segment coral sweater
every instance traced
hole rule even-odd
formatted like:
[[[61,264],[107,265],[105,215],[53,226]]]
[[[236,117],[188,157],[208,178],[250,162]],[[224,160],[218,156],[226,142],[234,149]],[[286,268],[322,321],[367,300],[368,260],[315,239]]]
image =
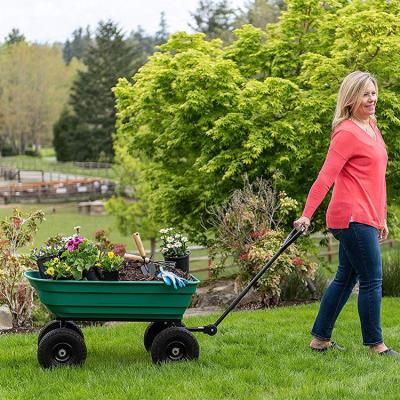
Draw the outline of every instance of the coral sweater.
[[[311,218],[333,184],[334,188],[326,215],[327,228],[348,228],[350,222],[357,222],[367,224],[379,229],[383,228],[387,210],[386,203],[386,187],[385,176],[388,157],[387,156],[386,147],[380,132],[375,123],[371,121],[376,137],[376,141],[351,120],[346,120],[337,126],[333,134],[325,162],[309,192],[302,215]]]

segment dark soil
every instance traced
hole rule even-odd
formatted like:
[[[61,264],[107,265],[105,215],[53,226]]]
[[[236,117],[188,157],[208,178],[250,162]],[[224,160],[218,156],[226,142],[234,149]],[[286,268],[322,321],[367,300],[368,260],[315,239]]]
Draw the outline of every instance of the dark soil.
[[[193,279],[189,274],[173,267],[169,266],[165,266],[163,262],[158,263],[154,262],[156,269],[155,274],[145,274],[142,270],[143,263],[130,261],[125,261],[123,269],[119,273],[119,281],[162,281],[162,279],[157,276],[160,271],[159,268],[161,265],[166,270],[172,272],[178,276],[187,280],[192,281]]]

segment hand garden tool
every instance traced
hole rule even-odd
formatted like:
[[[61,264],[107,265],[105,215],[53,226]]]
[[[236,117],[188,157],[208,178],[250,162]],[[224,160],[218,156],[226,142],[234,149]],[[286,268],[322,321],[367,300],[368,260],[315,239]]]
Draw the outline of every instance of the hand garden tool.
[[[143,264],[141,267],[142,272],[144,275],[148,275],[152,274],[153,275],[157,273],[156,267],[154,263],[151,259],[147,258],[146,259],[146,255],[143,244],[141,240],[139,232],[133,233],[133,237],[140,255],[142,258]]]

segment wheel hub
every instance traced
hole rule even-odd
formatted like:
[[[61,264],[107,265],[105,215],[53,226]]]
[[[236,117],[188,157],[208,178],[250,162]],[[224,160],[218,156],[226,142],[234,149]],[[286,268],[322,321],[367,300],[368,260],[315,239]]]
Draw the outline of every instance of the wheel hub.
[[[68,362],[71,356],[71,352],[72,348],[68,343],[60,343],[55,346],[54,345],[53,352],[54,358],[56,361],[60,363],[64,363]]]
[[[173,360],[174,361],[181,360],[186,355],[185,346],[181,341],[175,341],[170,343],[167,347],[167,352],[169,359]]]

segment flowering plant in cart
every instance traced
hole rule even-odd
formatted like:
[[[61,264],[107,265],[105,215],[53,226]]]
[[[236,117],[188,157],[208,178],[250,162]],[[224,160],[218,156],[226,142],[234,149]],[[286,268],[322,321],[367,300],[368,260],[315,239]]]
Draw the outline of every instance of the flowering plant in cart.
[[[73,279],[73,271],[71,267],[66,262],[62,260],[58,257],[56,257],[51,260],[47,262],[44,264],[46,268],[46,274],[56,280],[59,279]]]
[[[62,253],[62,257],[64,258],[66,263],[71,267],[71,271],[74,279],[78,280],[82,278],[83,272],[88,270],[95,265],[98,259],[99,252],[96,246],[90,241],[83,237],[78,235],[74,235],[69,241],[67,245],[67,250]]]
[[[122,269],[123,265],[124,258],[116,254],[112,251],[110,251],[106,253],[101,253],[99,258],[97,262],[96,261],[96,266],[103,269],[104,270],[110,272],[118,271]]]
[[[189,250],[187,246],[188,239],[184,236],[176,231],[175,228],[166,228],[159,231],[161,235],[162,244],[161,245],[161,253],[166,257],[180,257],[189,254]]]
[[[46,257],[58,256],[67,249],[67,244],[71,237],[65,237],[59,234],[56,235],[51,237],[47,239],[47,240],[43,245],[38,248],[33,249],[30,254],[30,258],[37,261],[38,259]]]

